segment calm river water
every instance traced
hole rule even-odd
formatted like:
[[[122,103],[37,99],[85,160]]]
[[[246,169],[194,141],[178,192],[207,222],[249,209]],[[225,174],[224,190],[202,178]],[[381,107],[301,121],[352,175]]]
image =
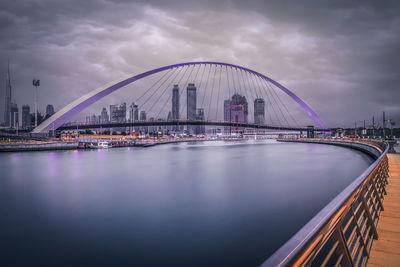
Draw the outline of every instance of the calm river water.
[[[345,148],[326,145],[287,143],[264,141],[222,142],[213,142],[172,144],[145,148],[119,148],[104,150],[8,153],[0,154],[0,266],[98,266],[102,265],[127,266],[256,266],[264,261],[364,170],[374,161],[366,154]]]

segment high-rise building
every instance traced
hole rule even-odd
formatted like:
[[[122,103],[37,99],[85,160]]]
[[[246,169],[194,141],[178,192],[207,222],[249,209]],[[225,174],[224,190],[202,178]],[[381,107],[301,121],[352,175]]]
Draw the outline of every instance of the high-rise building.
[[[247,123],[248,121],[248,104],[245,96],[242,96],[236,93],[236,94],[233,95],[231,101],[231,106],[234,106],[243,105],[244,109],[244,123]]]
[[[11,114],[10,119],[11,117],[10,124],[11,122],[11,127],[17,127],[17,126],[19,122],[19,111],[18,107],[16,103],[11,103]]]
[[[198,110],[197,108],[197,113],[196,118],[197,120],[204,121],[204,110],[203,108],[199,108]],[[205,125],[198,125],[196,128],[196,134],[205,134]]]
[[[231,117],[230,113],[231,109],[231,100],[229,99],[225,100],[224,101],[224,121],[226,122],[230,122],[230,117]],[[230,127],[224,127],[224,134],[229,134],[230,132]]]
[[[141,121],[145,121],[146,119],[146,111],[142,110],[141,112],[140,110],[140,119]]]
[[[98,118],[94,113],[91,117],[90,122],[92,124],[97,124],[98,122]]]
[[[4,125],[10,127],[12,126],[11,122],[12,118],[11,113],[11,101],[12,97],[11,93],[11,83],[10,72],[9,63],[8,65],[8,69],[6,77],[5,103],[4,118]]]
[[[142,110],[141,112],[140,110],[140,119],[141,121],[145,121],[146,119],[146,111]],[[148,127],[146,126],[142,126],[141,128],[140,126],[140,131],[143,132],[147,133],[148,131]]]
[[[113,122],[125,122],[126,120],[126,103],[123,103],[118,106],[119,105],[110,105],[110,121]]]
[[[139,111],[138,106],[137,104],[133,102],[130,106],[129,109],[129,121],[132,122],[139,120]]]
[[[109,118],[107,110],[104,106],[101,112],[101,116],[100,114],[101,118],[101,123],[105,123],[109,122]]]
[[[25,128],[30,128],[31,124],[30,110],[30,106],[28,105],[23,105],[22,108],[22,127]]]
[[[260,98],[256,98],[254,102],[254,123],[257,124],[264,124],[265,122],[265,103],[264,99]]]
[[[231,99],[228,99],[224,101],[224,121],[229,122],[248,123],[248,104],[245,96],[242,96],[237,93],[233,95]],[[233,130],[237,131],[241,131],[243,129],[239,128],[232,129],[232,127],[224,127],[224,134],[228,134]]]
[[[190,120],[196,120],[197,103],[196,88],[194,83],[189,83],[187,87],[187,119]],[[195,127],[191,126],[187,126],[188,132],[190,134],[191,134],[195,133],[196,129]]]
[[[180,107],[179,100],[179,86],[176,84],[175,84],[172,91],[172,119],[179,119],[179,111]]]
[[[46,106],[46,117],[48,117],[52,116],[55,112],[54,113],[54,109],[53,105],[49,104]]]
[[[173,112],[169,111],[167,117],[167,121],[171,121],[172,119],[172,113]],[[175,126],[168,126],[165,128],[169,131],[174,130],[175,128]]]
[[[176,84],[175,84],[172,91],[172,118],[170,119],[177,120],[180,118],[179,113],[180,109],[179,92],[179,86]],[[176,131],[180,131],[180,126],[173,126],[172,129]]]

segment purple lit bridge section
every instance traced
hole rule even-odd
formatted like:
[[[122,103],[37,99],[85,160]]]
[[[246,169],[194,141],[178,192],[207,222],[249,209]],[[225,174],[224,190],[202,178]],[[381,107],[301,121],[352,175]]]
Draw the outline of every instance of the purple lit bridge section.
[[[57,112],[52,116],[35,128],[31,133],[42,133],[57,129],[69,119],[91,105],[104,97],[121,88],[138,80],[166,70],[193,65],[216,65],[230,67],[250,73],[259,77],[273,84],[284,92],[300,105],[305,112],[323,129],[327,129],[326,125],[312,109],[302,100],[296,95],[288,89],[274,80],[262,74],[247,68],[233,64],[218,62],[207,62],[189,62],[170,65],[151,70],[137,75],[122,79],[109,83],[90,92],[72,102]]]

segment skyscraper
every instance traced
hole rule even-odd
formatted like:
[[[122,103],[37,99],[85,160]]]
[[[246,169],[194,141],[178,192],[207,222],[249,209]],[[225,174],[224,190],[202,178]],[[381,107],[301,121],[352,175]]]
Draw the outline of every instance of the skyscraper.
[[[46,106],[46,118],[50,117],[51,116],[55,113],[54,110],[54,109],[53,105],[49,104]]]
[[[231,105],[231,100],[229,99],[225,100],[224,101],[224,121],[226,122],[230,122],[230,117],[231,117],[230,113]],[[230,132],[230,127],[224,127],[224,134],[229,134]]]
[[[187,87],[187,119],[190,120],[196,120],[197,102],[196,92],[196,88],[194,83],[189,83]],[[195,133],[195,127],[191,126],[189,126],[187,127],[189,134],[191,134]]]
[[[254,102],[254,123],[257,124],[264,124],[265,122],[265,101],[261,98],[256,98]]]
[[[125,122],[126,120],[126,103],[123,103],[118,106],[119,105],[110,105],[110,121],[113,122]]]
[[[172,91],[172,115],[171,119],[173,120],[177,120],[180,118],[179,113],[180,109],[179,92],[179,86],[176,84],[175,84]],[[174,126],[171,128],[175,131],[179,131],[181,130],[180,126]]]
[[[238,94],[234,94],[232,97],[231,104],[231,106],[234,106],[243,105],[244,109],[244,123],[247,123],[248,121],[248,103],[245,96],[242,96]]]
[[[138,106],[137,104],[133,102],[130,106],[129,109],[129,121],[132,122],[139,120],[139,113]]]
[[[17,125],[19,122],[19,111],[18,107],[16,103],[11,103],[11,114],[10,119],[11,117],[10,124],[11,122],[10,126],[13,127],[17,127]]]
[[[196,118],[197,120],[204,121],[204,110],[203,108],[199,108],[198,110],[197,108],[197,113]],[[205,134],[205,125],[200,125],[196,127],[196,134]]]
[[[142,110],[140,112],[140,119],[141,121],[145,121],[146,119],[146,111]],[[144,126],[140,128],[140,131],[147,133],[148,131],[148,127],[146,126]]]
[[[141,112],[140,110],[140,119],[141,121],[145,121],[146,119],[146,111],[142,110]]]
[[[230,122],[241,123],[246,123],[245,119],[245,109],[244,105],[231,105],[231,115]],[[236,127],[232,130],[235,131],[241,131],[244,129],[237,127]]]
[[[107,111],[107,110],[104,106],[101,112],[101,116],[100,114],[101,118],[101,123],[107,123],[109,121],[109,117]]]
[[[175,84],[172,91],[172,119],[179,119],[179,111],[180,107],[179,102],[179,86],[176,84]]]
[[[29,128],[31,125],[30,108],[30,106],[28,105],[23,105],[22,108],[22,127],[25,128]]]
[[[95,124],[99,123],[98,122],[98,117],[94,114],[91,116],[90,123]]]
[[[224,121],[230,122],[247,123],[248,123],[248,104],[245,96],[242,96],[238,94],[234,94],[231,99],[228,99],[224,101]],[[229,134],[232,129],[230,128],[232,127],[224,127],[224,132],[225,134]],[[242,130],[243,129],[237,128],[233,129],[237,131]]]
[[[8,65],[8,69],[6,77],[6,81],[5,100],[5,106],[4,121],[4,125],[9,127],[12,126],[11,121],[11,96],[12,98],[11,91],[11,83],[10,72],[9,63]]]

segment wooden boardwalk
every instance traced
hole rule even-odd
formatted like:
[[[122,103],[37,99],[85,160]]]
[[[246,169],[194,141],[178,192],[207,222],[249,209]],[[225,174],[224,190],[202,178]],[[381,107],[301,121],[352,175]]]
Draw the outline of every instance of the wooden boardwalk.
[[[386,188],[387,192],[383,202],[384,210],[381,214],[377,228],[379,239],[374,241],[371,250],[370,257],[368,261],[369,266],[400,266],[400,153],[395,154],[388,154],[389,164],[389,173],[388,184]]]

